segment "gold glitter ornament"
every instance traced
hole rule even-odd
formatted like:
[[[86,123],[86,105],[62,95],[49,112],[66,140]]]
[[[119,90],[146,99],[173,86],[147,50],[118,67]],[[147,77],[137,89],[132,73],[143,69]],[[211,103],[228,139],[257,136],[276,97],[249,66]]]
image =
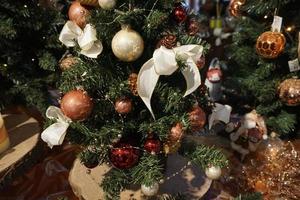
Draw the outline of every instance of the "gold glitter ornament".
[[[265,32],[258,37],[256,44],[256,50],[259,55],[265,58],[273,59],[274,58],[278,57],[279,54],[283,52],[285,45],[286,41],[285,37],[282,33],[278,32],[266,31],[268,32]]]
[[[112,49],[115,56],[121,60],[125,62],[131,62],[136,60],[142,55],[144,48],[144,43],[143,39],[139,33],[131,29],[129,25],[124,25],[120,31],[113,37],[112,42]]]
[[[137,86],[137,82],[138,74],[135,73],[131,73],[129,76],[128,80],[129,88],[132,93],[134,96],[138,96]]]
[[[300,105],[300,79],[286,79],[279,85],[278,89],[280,100],[284,103],[289,106],[296,106]]]

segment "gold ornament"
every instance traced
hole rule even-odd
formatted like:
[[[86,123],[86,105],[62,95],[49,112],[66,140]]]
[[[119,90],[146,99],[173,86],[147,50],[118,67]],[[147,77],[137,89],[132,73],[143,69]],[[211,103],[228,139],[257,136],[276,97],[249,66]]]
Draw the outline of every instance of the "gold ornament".
[[[256,45],[256,50],[258,54],[265,58],[273,59],[274,58],[278,57],[279,54],[283,52],[285,45],[286,41],[285,37],[282,33],[278,32],[266,31],[268,32],[264,32],[262,35],[261,34],[257,40]]]
[[[68,56],[62,59],[59,64],[60,68],[60,69],[64,71],[69,69],[74,65],[78,63],[78,58],[76,57],[71,56],[73,55],[68,55]]]
[[[78,0],[76,1],[80,2],[81,5],[85,5],[89,6],[98,7],[99,6],[98,1],[99,0]]]
[[[98,2],[101,8],[105,10],[109,10],[114,8],[116,4],[116,0],[98,0]]]
[[[128,82],[130,90],[134,96],[138,96],[137,85],[137,81],[138,75],[135,73],[131,73],[128,79]]]
[[[295,106],[300,105],[300,79],[288,79],[286,80],[285,80],[280,84],[278,88],[279,92],[279,96],[282,102],[289,106]]]
[[[241,6],[245,4],[246,2],[246,0],[231,0],[228,8],[229,12],[232,16],[237,17],[241,15],[241,11],[240,10]]]
[[[112,42],[112,48],[114,55],[124,62],[131,62],[136,60],[142,55],[144,48],[144,42],[140,34],[133,30],[128,26],[123,26],[121,30],[113,37]]]

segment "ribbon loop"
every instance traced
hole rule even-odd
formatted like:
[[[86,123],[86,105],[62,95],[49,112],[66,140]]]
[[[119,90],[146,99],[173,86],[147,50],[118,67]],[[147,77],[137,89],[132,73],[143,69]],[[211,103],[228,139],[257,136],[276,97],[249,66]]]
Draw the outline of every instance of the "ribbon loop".
[[[92,25],[91,24],[87,24],[83,30],[76,24],[72,21],[68,21],[64,26],[60,34],[59,39],[62,43],[68,47],[74,47],[76,44],[76,40],[81,49],[80,53],[88,57],[95,58],[102,52],[103,48],[102,43],[97,39],[96,35],[97,35],[96,31]]]
[[[187,89],[184,95],[185,97],[195,91],[201,84],[201,78],[200,73],[197,67],[196,62],[201,56],[203,51],[203,46],[199,45],[185,45],[171,49],[168,49],[162,46],[154,51],[153,57],[144,64],[140,70],[138,75],[137,88],[139,96],[140,96],[149,110],[154,119],[155,117],[151,107],[151,97],[160,75],[170,75],[175,72],[178,68],[176,57],[177,56],[183,57],[188,67],[187,67],[181,71],[186,81]]]

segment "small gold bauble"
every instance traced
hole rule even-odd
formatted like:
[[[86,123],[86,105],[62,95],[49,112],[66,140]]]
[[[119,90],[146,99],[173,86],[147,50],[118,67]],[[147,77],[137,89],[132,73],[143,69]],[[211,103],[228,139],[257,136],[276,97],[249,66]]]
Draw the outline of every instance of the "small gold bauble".
[[[289,106],[296,106],[300,105],[300,79],[286,79],[288,80],[284,80],[278,87],[280,100],[284,103]]]
[[[98,2],[101,8],[105,10],[109,10],[114,8],[116,4],[116,0],[98,0]]]
[[[228,8],[229,12],[232,16],[237,17],[241,15],[241,9],[240,11],[242,4],[243,6],[246,2],[246,0],[231,0]]]
[[[286,41],[285,37],[282,33],[278,32],[266,31],[268,32],[264,32],[262,35],[261,34],[257,40],[256,45],[256,50],[258,54],[265,58],[269,58],[270,59],[278,57],[278,56],[284,49]]]
[[[78,59],[78,58],[71,55],[70,55],[66,57],[60,61],[59,65],[61,70],[64,71],[70,69],[73,65],[77,64],[79,60]]]
[[[144,48],[144,42],[140,34],[133,30],[128,26],[123,26],[121,30],[113,37],[112,42],[112,48],[114,55],[124,62],[131,62],[136,60],[142,55]]]

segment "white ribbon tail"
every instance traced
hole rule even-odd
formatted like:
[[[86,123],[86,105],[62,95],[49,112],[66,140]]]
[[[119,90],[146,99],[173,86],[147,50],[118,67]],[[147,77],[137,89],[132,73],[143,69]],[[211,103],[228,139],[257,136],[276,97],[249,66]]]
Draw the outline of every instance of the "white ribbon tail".
[[[66,116],[62,113],[61,109],[55,106],[49,106],[46,112],[46,117],[50,119],[54,119],[59,122],[70,123],[71,121],[71,119]]]
[[[82,34],[82,31],[80,27],[73,22],[72,21],[68,21],[64,26],[59,36],[59,40],[65,45],[68,47],[74,47],[76,44],[76,40],[78,36]]]
[[[51,148],[55,145],[60,145],[62,144],[66,134],[67,128],[68,130],[69,124],[67,123],[61,122],[57,122],[51,125],[42,132],[41,137],[43,141],[47,143],[50,148]]]
[[[155,119],[155,117],[151,107],[151,97],[155,88],[156,85],[159,78],[159,76],[156,72],[154,66],[154,59],[149,59],[142,67],[138,75],[137,86],[138,93],[141,98],[150,112],[153,118]]]
[[[93,45],[92,45],[90,49],[84,50],[82,49],[80,53],[88,57],[93,58],[97,58],[98,55],[102,52],[103,48],[102,43],[98,40],[96,41],[95,41]]]
[[[201,78],[199,70],[196,65],[190,57],[187,61],[187,63],[188,67],[184,68],[182,71],[182,73],[186,81],[187,87],[187,89],[184,95],[184,97],[192,93],[200,86],[201,82]]]

